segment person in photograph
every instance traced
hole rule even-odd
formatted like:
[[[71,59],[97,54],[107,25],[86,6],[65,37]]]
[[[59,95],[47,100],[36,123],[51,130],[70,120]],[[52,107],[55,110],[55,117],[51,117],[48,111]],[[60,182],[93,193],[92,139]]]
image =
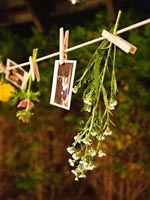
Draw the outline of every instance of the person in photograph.
[[[9,70],[8,77],[9,80],[13,83],[19,87],[21,87],[22,83],[22,81],[24,73],[22,70],[18,69],[11,69],[13,70]]]
[[[61,90],[62,92],[62,80],[61,76],[57,76],[56,90],[55,95],[55,103],[62,105]]]
[[[67,101],[68,103],[67,99],[68,100],[69,86],[69,81],[70,83],[69,77],[62,77],[62,87],[61,96],[62,104],[65,106],[67,106]]]

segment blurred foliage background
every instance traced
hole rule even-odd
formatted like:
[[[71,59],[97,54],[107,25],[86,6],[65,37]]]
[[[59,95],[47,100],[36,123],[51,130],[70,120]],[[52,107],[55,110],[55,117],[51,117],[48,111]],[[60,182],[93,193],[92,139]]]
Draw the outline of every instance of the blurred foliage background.
[[[41,81],[33,84],[33,90],[39,90],[41,94],[40,97],[40,102],[36,104],[34,111],[34,116],[29,124],[23,124],[15,117],[16,107],[12,107],[8,104],[0,103],[0,196],[2,200],[77,200],[88,200],[92,199],[97,200],[145,200],[150,198],[150,121],[150,106],[149,102],[150,98],[150,91],[149,87],[150,77],[150,63],[149,59],[150,51],[150,26],[147,25],[120,35],[139,48],[135,55],[128,55],[117,48],[116,66],[117,70],[116,74],[118,83],[118,106],[114,113],[113,120],[117,126],[113,128],[113,135],[108,137],[104,145],[107,155],[106,157],[97,159],[96,164],[97,168],[89,173],[85,179],[75,182],[68,163],[69,155],[66,150],[73,140],[74,135],[76,134],[82,120],[86,119],[86,113],[82,112],[82,90],[77,94],[73,94],[72,99],[71,110],[67,111],[53,106],[49,104],[54,62],[56,58],[52,58],[39,63],[39,68],[41,77]],[[38,57],[46,55],[50,53],[57,52],[59,47],[58,31],[60,26],[70,30],[69,47],[82,43],[100,36],[103,29],[109,30],[113,24],[109,19],[105,10],[96,10],[91,15],[83,13],[84,17],[80,16],[72,16],[72,20],[65,16],[62,20],[56,19],[51,24],[50,32],[45,35],[39,32],[33,27],[28,27],[25,31],[6,28],[0,29],[0,53],[3,59],[4,64],[8,57],[18,63],[25,62],[32,53],[33,48],[38,48]],[[97,43],[74,51],[68,54],[68,59],[77,59],[76,80],[81,75],[91,57],[98,45]],[[129,10],[123,12],[120,20],[119,29],[135,23],[141,20],[141,16]]]

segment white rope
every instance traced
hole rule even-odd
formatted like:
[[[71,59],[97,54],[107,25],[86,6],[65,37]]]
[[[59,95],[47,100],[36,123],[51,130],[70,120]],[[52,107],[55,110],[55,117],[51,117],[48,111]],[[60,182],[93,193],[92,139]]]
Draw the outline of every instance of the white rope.
[[[139,27],[150,23],[150,18],[148,19],[147,19],[137,23],[124,28],[117,31],[117,34],[120,34],[128,31]],[[68,52],[73,51],[77,49],[81,48],[85,46],[90,45],[97,42],[101,41],[105,39],[104,37],[101,37],[94,39],[90,41],[83,43],[79,45],[77,45],[73,47],[66,49],[65,53],[66,52]],[[40,58],[36,59],[36,62],[38,62],[54,57],[59,55],[61,53],[59,52],[55,52],[57,53],[53,53],[46,56],[44,56]],[[14,69],[19,67],[23,67],[28,65],[31,63],[29,62],[24,62],[26,63],[22,63],[11,67],[8,69]]]

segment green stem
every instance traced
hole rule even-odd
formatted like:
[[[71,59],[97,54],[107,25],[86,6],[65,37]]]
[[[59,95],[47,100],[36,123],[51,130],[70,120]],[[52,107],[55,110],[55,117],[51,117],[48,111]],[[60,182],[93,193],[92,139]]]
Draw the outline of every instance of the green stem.
[[[118,28],[119,22],[121,15],[121,11],[119,10],[118,14],[115,25],[113,32],[113,34],[116,34]]]
[[[4,74],[3,72],[1,78],[0,82],[3,83],[4,81]]]
[[[116,58],[116,46],[114,44],[114,48],[113,59],[113,72],[115,72],[115,68]]]
[[[27,95],[27,105],[26,110],[30,109],[29,108],[30,102],[30,93],[32,81],[32,77],[30,73],[29,77],[28,82],[29,80],[28,84]]]
[[[106,73],[107,66],[111,51],[112,44],[111,44],[108,50],[107,56],[105,62],[103,70],[102,75],[100,79],[100,84],[97,98],[96,107],[98,105],[99,101],[100,95],[102,88],[105,76],[105,71]]]

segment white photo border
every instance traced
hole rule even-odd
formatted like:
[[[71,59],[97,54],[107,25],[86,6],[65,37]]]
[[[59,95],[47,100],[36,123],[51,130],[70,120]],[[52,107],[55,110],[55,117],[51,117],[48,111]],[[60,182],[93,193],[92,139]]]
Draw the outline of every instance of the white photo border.
[[[62,65],[60,64],[60,60],[55,60],[54,70],[53,75],[52,87],[51,91],[50,104],[51,104],[58,107],[65,109],[70,110],[71,101],[73,86],[75,74],[76,66],[77,61],[75,60],[66,60]],[[68,74],[69,73],[67,77],[60,74],[60,68],[63,67],[65,71],[66,66],[67,68],[68,66]],[[63,89],[64,86],[65,88],[65,82],[67,82],[68,88],[66,85],[66,90]],[[71,66],[71,69],[69,69],[70,68]],[[58,96],[59,98],[56,97]],[[67,90],[67,94],[66,92]],[[68,65],[69,64],[71,65]],[[62,71],[63,73],[63,70]]]

